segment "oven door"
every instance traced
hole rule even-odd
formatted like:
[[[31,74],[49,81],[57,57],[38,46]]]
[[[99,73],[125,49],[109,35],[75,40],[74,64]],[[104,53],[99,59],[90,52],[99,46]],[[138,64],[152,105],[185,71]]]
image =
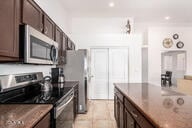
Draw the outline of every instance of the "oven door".
[[[73,127],[74,123],[74,105],[73,107],[74,99],[74,94],[69,100],[65,102],[60,104],[60,105],[56,107],[56,113],[55,117],[56,121],[56,128],[73,128],[74,126]]]
[[[58,43],[55,42],[51,39],[47,37],[38,31],[28,25],[25,25],[25,39],[24,46],[25,44],[24,51],[24,61],[25,63],[42,64],[55,64],[57,62],[58,52]]]

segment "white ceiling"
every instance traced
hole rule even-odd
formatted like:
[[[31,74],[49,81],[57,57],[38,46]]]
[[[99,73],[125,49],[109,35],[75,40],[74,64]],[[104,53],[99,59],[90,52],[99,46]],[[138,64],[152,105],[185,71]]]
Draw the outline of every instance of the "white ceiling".
[[[134,18],[136,22],[159,22],[188,23],[192,23],[192,0],[61,0],[66,10],[70,12],[73,16],[109,16],[120,17],[124,16],[128,17],[132,17]],[[108,6],[109,2],[113,2],[115,3],[115,7],[111,8]],[[168,21],[165,21],[164,18],[166,16],[170,16],[172,18]]]

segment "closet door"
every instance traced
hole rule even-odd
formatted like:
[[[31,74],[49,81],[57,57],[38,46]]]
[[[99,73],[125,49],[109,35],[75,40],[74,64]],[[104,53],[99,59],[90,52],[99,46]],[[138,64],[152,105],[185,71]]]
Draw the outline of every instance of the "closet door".
[[[91,75],[93,76],[91,80],[92,89],[91,93],[92,95],[92,99],[108,99],[108,49],[92,49],[91,52]]]
[[[109,99],[113,99],[114,97],[114,87],[113,83],[127,83],[128,81],[128,48],[113,48],[109,49]]]

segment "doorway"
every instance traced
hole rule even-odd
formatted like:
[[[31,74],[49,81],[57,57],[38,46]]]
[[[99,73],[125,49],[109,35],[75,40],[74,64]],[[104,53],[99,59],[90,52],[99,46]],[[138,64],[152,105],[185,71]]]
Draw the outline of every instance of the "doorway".
[[[114,97],[114,87],[113,83],[123,83],[128,82],[128,48],[95,48],[91,49],[91,75],[93,76],[91,80],[91,87],[92,85],[91,91],[92,99],[113,99]]]
[[[186,73],[186,51],[165,51],[161,53],[161,73],[164,74],[165,74],[167,70],[168,71],[172,72],[172,78],[171,82],[173,85],[177,85],[177,79],[182,78],[184,78],[184,74]]]

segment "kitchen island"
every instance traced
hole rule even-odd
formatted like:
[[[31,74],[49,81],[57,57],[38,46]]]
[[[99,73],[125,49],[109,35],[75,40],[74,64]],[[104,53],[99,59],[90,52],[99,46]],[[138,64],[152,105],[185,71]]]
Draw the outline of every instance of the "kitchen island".
[[[0,128],[50,128],[50,112],[53,106],[51,105],[46,104],[46,105],[25,104],[1,104],[0,107]]]
[[[192,97],[182,94],[183,93],[176,92],[166,88],[163,88],[146,83],[131,84],[125,83],[115,83],[114,108],[115,106],[115,117],[119,128],[192,128]]]

